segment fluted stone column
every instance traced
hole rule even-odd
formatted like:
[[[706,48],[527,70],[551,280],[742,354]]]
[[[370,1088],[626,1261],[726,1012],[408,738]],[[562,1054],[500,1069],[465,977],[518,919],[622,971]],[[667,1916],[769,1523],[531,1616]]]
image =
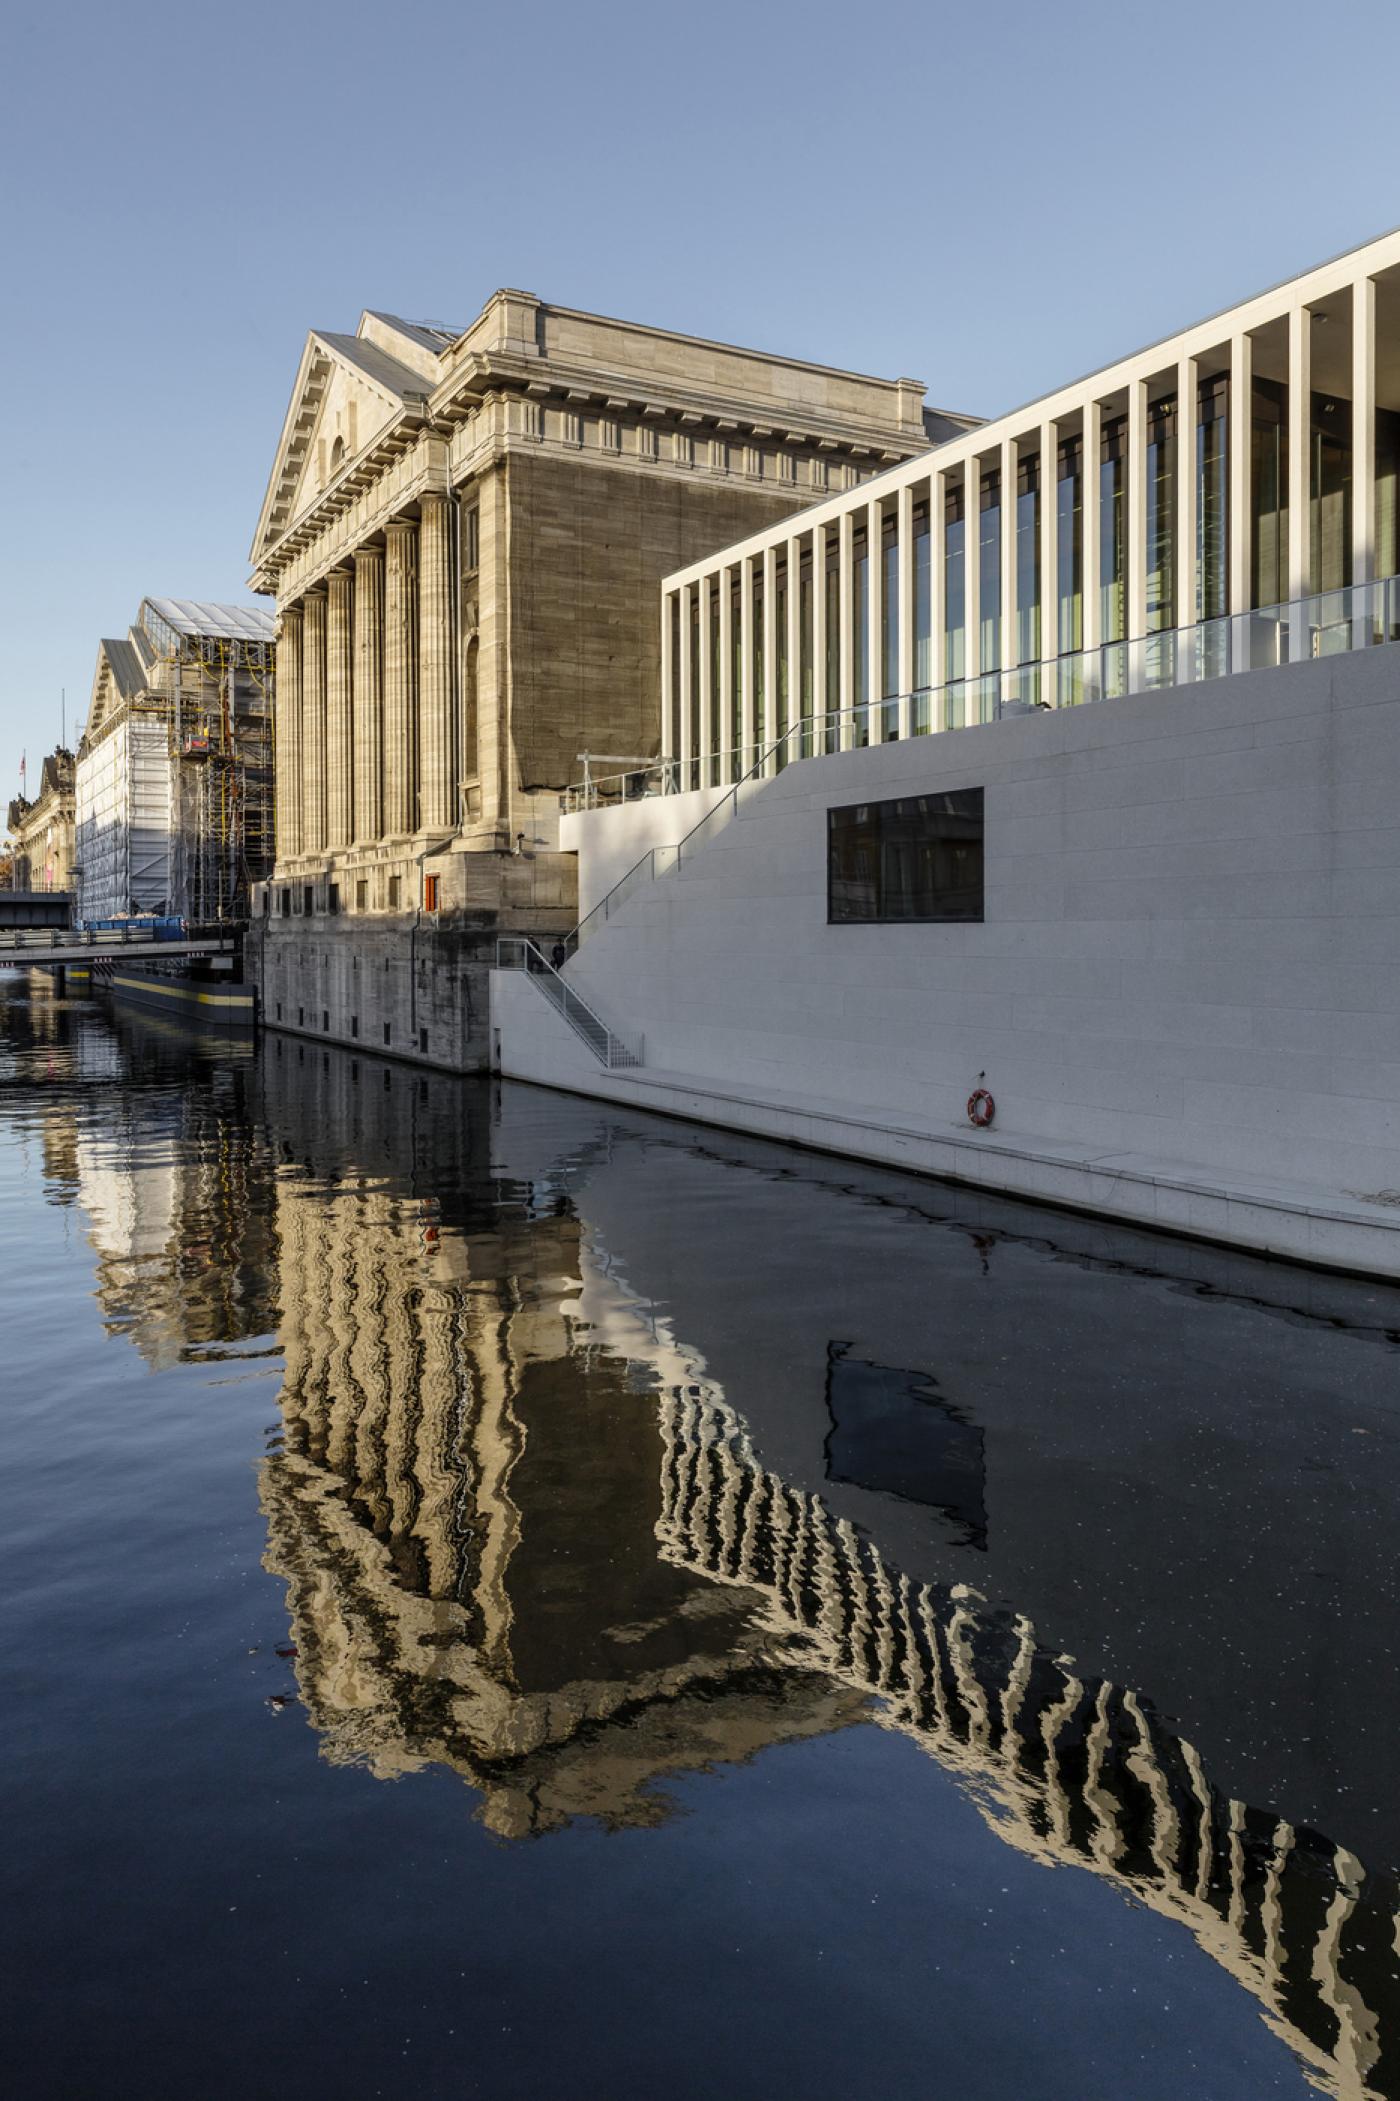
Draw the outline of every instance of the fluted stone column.
[[[276,858],[279,865],[300,852],[302,663],[303,657],[303,615],[301,605],[286,608],[280,616],[276,657],[274,778]]]
[[[457,820],[452,724],[451,615],[447,497],[429,492],[422,497],[419,542],[420,823],[427,832],[453,829]]]
[[[354,589],[353,735],[354,739],[354,838],[357,843],[371,843],[383,835],[383,683],[384,551],[371,547],[356,551]]]
[[[333,849],[348,846],[352,836],[353,786],[352,659],[353,577],[348,569],[333,572],[329,580],[327,639],[327,842]]]
[[[416,672],[417,526],[409,520],[393,520],[386,532],[384,684],[384,830],[390,838],[406,837],[415,830],[417,817],[417,683]]]
[[[326,713],[326,632],[327,599],[324,589],[309,590],[304,600],[302,743],[301,764],[302,798],[301,851],[314,852],[323,850],[327,842]]]

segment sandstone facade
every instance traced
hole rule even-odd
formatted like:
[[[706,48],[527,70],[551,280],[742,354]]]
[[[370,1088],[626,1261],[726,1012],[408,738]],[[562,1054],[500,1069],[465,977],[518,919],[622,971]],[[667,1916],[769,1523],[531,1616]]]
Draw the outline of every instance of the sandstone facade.
[[[308,340],[255,540],[253,587],[278,601],[277,861],[256,899],[249,954],[268,1023],[465,1070],[487,1063],[486,974],[498,933],[526,931],[551,939],[576,919],[574,859],[558,851],[558,799],[589,753],[636,765],[656,753],[660,579],[671,570],[912,455],[965,419],[932,416],[917,381],[874,379],[551,306],[528,294],[499,291],[465,332],[366,312],[354,336],[313,333]]]

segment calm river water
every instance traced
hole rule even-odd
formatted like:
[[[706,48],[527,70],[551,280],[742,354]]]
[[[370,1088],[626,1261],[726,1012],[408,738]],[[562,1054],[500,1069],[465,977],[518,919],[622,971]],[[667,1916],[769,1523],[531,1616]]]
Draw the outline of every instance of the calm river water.
[[[1400,1296],[521,1087],[450,1081],[272,1036],[258,1050],[206,1044],[0,978],[0,1257],[3,1261],[6,2091],[19,2097],[362,2097],[872,2101],[1249,2101],[1252,2096],[1400,2096],[1400,1710],[1395,1651],[1400,1492]]]

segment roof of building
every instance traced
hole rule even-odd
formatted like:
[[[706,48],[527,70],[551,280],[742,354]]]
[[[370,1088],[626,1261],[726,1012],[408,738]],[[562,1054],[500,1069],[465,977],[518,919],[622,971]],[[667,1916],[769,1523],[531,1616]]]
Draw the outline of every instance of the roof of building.
[[[258,607],[148,597],[142,601],[179,634],[194,637],[212,637],[267,642],[273,641],[275,623],[273,614]],[[128,649],[131,645],[103,642],[106,650]],[[117,662],[113,656],[113,670],[117,672]]]
[[[435,354],[439,354],[451,346],[464,332],[463,328],[429,321],[413,322],[380,310],[368,310],[372,316]]]
[[[431,382],[420,373],[362,337],[316,329],[313,334],[316,341],[330,349],[345,362],[359,369],[373,382],[401,401],[412,399],[425,400],[431,389]],[[432,345],[435,353],[440,346]]]
[[[122,698],[128,699],[142,690],[146,682],[145,672],[136,649],[129,639],[103,638],[99,646],[110,667],[117,690]]]

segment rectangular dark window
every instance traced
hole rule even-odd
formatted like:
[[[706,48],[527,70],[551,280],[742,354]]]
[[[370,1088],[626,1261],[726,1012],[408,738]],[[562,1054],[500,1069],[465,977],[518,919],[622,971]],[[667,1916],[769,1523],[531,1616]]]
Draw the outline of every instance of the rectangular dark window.
[[[303,910],[304,916],[311,916],[314,911],[314,887],[306,884],[303,888]]]
[[[984,918],[983,854],[984,838],[984,789],[974,788],[834,808],[828,811],[828,920],[831,924],[981,922]]]
[[[284,887],[281,892],[281,916],[291,916],[292,904],[292,895],[289,887]]]
[[[391,1024],[385,1021],[382,1026],[383,1030],[383,1040],[386,1046],[391,1042]]]
[[[323,1010],[322,1024],[324,1034],[329,1032],[330,1019],[328,1010]]]
[[[388,877],[388,903],[389,909],[394,910],[399,909],[401,877],[396,874]]]
[[[350,1025],[352,1038],[358,1039],[359,1033],[359,1019],[357,1015],[351,1017],[351,1021]]]
[[[420,1053],[426,1054],[428,1047],[428,1032],[426,1028],[420,1028],[419,1033],[419,1045]]]
[[[356,911],[365,912],[368,908],[368,879],[359,879],[356,883]]]
[[[328,914],[338,914],[340,910],[340,896],[339,885],[335,883],[329,883],[327,890],[327,900],[326,909]]]

